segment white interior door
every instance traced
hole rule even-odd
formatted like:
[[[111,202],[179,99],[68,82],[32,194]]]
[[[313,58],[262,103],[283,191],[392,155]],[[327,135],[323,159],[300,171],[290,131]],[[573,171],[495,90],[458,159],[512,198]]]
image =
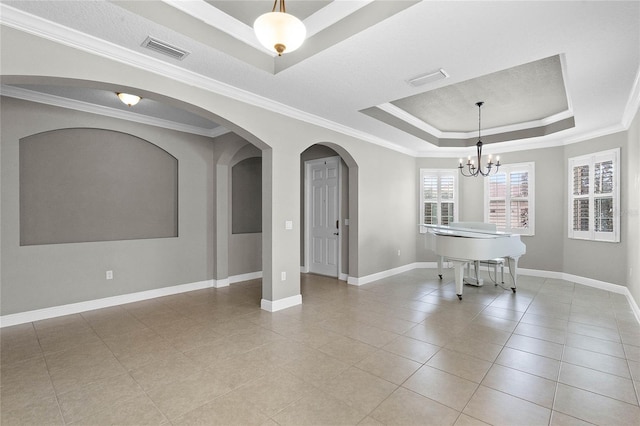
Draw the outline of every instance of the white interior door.
[[[339,257],[339,204],[340,200],[339,191],[339,179],[340,157],[332,157],[319,160],[315,160],[308,163],[307,174],[308,205],[307,218],[308,225],[307,256],[309,272],[338,277]]]

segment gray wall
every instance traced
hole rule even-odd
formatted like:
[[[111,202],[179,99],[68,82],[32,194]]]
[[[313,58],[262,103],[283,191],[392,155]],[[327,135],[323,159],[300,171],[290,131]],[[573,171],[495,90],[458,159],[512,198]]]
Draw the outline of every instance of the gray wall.
[[[627,285],[627,250],[628,236],[624,233],[628,226],[628,216],[623,214],[620,221],[621,233],[619,243],[591,241],[572,239],[567,238],[568,232],[568,204],[565,200],[563,213],[564,225],[561,233],[564,240],[563,272],[615,284]],[[564,154],[564,173],[562,182],[567,182],[567,168],[569,158],[620,147],[620,199],[620,208],[622,212],[628,211],[628,199],[625,195],[628,191],[629,179],[628,181],[629,171],[625,164],[625,159],[628,155],[628,132],[617,133],[566,146]],[[567,201],[568,189],[565,183],[564,195]]]

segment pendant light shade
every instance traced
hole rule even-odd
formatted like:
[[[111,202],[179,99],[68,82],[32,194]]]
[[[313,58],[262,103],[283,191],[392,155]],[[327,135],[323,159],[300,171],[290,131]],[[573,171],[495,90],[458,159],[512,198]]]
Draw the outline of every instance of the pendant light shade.
[[[296,17],[285,12],[284,0],[280,0],[280,11],[275,11],[276,2],[274,4],[273,11],[262,15],[257,18],[254,23],[254,31],[260,43],[266,48],[276,53],[280,56],[286,51],[287,53],[292,52],[301,46],[305,39],[306,35],[306,29],[303,23]]]
[[[125,93],[117,93],[118,98],[126,105],[130,107],[135,105],[139,102],[141,98],[139,96]]]

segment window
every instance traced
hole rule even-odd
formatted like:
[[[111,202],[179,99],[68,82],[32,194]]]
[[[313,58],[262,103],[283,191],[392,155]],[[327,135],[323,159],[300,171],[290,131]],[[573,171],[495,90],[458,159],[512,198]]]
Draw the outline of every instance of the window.
[[[433,225],[447,225],[458,220],[458,173],[457,169],[451,170],[427,169],[420,169],[420,213],[421,223]],[[421,233],[426,230],[421,226]]]
[[[535,168],[533,162],[515,164],[501,165],[498,173],[485,178],[485,222],[495,224],[498,231],[527,235],[534,235],[534,215],[535,211],[534,204]]]
[[[620,149],[615,149],[578,157],[570,158],[568,163],[569,191],[569,198],[568,238],[585,239],[599,241],[620,242],[619,189],[619,161]]]

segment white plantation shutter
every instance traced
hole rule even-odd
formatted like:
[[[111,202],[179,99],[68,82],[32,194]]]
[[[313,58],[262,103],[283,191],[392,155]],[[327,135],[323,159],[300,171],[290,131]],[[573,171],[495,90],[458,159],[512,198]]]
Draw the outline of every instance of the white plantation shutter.
[[[485,222],[495,224],[497,230],[524,235],[534,235],[534,162],[517,164],[503,165],[498,173],[485,179]]]
[[[568,163],[569,171],[569,238],[616,242],[620,242],[619,229],[620,225],[619,202],[619,148],[583,156],[570,158]]]
[[[457,221],[458,216],[457,207],[458,188],[457,187],[457,169],[453,170],[429,169],[420,169],[420,215],[421,223],[433,225],[448,225],[449,223]],[[425,231],[422,227],[421,232]]]

